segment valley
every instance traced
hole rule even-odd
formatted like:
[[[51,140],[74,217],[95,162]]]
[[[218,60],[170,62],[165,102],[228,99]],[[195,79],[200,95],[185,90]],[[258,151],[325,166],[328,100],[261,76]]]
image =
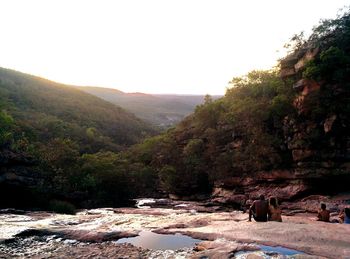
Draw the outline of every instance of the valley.
[[[278,66],[265,70],[253,70],[244,75],[232,78],[224,96],[151,95],[140,93],[125,93],[115,89],[68,85],[9,69],[0,68],[0,258],[41,258],[231,258],[251,259],[272,258],[350,258],[350,230],[346,213],[340,219],[340,213],[350,209],[350,10],[333,19],[321,20],[308,37],[299,34],[291,38],[287,55],[278,61]],[[263,217],[255,217],[266,222],[248,222],[248,212],[252,204],[257,215],[257,199],[264,206]],[[272,221],[272,211],[282,217],[282,222]],[[180,246],[168,247],[168,243],[178,242]],[[316,218],[321,207],[327,207],[320,212],[319,222]]]
[[[133,113],[138,117],[162,129],[166,129],[170,127],[174,126],[194,111],[196,106],[201,104],[204,102],[205,96],[201,95],[177,95],[133,93],[125,93],[116,89],[97,87],[78,87],[78,89],[96,96],[119,106]],[[212,96],[212,98],[217,99],[223,96]]]

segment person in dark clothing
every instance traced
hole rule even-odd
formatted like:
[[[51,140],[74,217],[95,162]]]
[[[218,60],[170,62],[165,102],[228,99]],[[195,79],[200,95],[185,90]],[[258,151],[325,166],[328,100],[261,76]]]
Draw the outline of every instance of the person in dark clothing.
[[[258,222],[266,222],[268,218],[268,203],[265,199],[264,195],[260,195],[259,200],[254,201],[252,205],[249,210],[249,221],[251,221],[251,217],[253,216],[254,220]]]
[[[326,209],[326,204],[322,203],[321,206],[321,210],[319,210],[318,214],[317,218],[318,216],[318,221],[320,221],[329,222],[330,216],[330,211]]]

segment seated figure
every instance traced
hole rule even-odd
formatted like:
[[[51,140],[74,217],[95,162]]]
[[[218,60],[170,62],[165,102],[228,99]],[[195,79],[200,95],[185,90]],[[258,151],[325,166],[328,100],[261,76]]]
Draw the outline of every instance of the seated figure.
[[[273,197],[269,199],[268,217],[268,220],[271,221],[275,221],[282,222],[281,212],[282,214],[282,212],[279,206],[278,205],[277,198]]]
[[[326,209],[326,204],[322,203],[321,206],[321,208],[318,213],[318,221],[320,221],[329,222],[330,216],[330,211]]]
[[[268,203],[265,199],[264,195],[260,195],[259,200],[254,201],[249,210],[249,221],[251,221],[251,217],[253,216],[254,220],[258,222],[265,222],[267,221],[268,207]]]
[[[344,224],[350,224],[350,208],[346,208],[341,212],[340,217],[340,218]]]

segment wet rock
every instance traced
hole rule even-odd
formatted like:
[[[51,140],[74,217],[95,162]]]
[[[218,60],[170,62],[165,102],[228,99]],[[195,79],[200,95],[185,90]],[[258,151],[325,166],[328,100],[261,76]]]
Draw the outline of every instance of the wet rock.
[[[242,243],[240,243],[223,239],[218,239],[214,241],[205,241],[198,244],[194,249],[194,250],[198,252],[193,256],[190,258],[231,258],[235,255],[234,254],[240,251],[255,251],[260,250],[258,246]]]
[[[260,255],[252,254],[248,255],[247,255],[246,259],[264,259],[264,257]]]
[[[45,229],[25,229],[25,230],[15,235],[15,237],[25,237],[40,236],[38,237],[44,236],[55,235],[60,236],[59,232],[57,232]]]
[[[22,215],[26,213],[24,210],[22,210],[11,208],[7,208],[5,209],[0,209],[0,214],[15,214]]]
[[[173,251],[175,250],[164,250],[166,251],[160,250],[151,250],[146,254],[147,256],[147,258],[157,258],[161,259],[165,258],[170,259],[184,259],[192,257],[190,256],[195,252],[191,249],[186,248]]]
[[[117,240],[121,238],[132,237],[137,236],[138,232],[139,231],[120,231],[106,232],[96,231],[76,230],[64,230],[66,231],[62,231],[61,236],[66,239],[70,239],[77,240],[83,242],[103,242]]]
[[[80,230],[71,230],[67,229],[61,230],[37,229],[27,229],[18,234],[14,235],[17,237],[25,237],[38,236],[40,237],[45,236],[49,236],[53,235],[62,239],[71,240],[75,240],[83,242],[103,242],[117,240],[121,238],[137,236],[138,232],[136,231],[119,231],[107,232]]]
[[[239,251],[247,251],[252,243],[270,246],[279,246],[286,247],[314,255],[321,255],[331,258],[345,258],[350,255],[350,233],[348,227],[342,224],[334,224],[316,221],[316,212],[296,213],[294,217],[286,216],[286,212],[296,212],[299,206],[312,206],[311,211],[318,208],[320,201],[325,202],[330,209],[334,205],[336,209],[340,209],[342,202],[350,201],[350,194],[345,193],[334,197],[314,195],[289,204],[290,210],[283,207],[283,222],[269,222],[263,223],[247,222],[248,214],[240,212],[191,213],[187,210],[182,210],[162,208],[143,209],[131,208],[123,208],[117,213],[110,209],[100,209],[101,214],[95,215],[88,214],[82,211],[74,215],[66,215],[40,212],[36,214],[32,212],[25,216],[10,214],[0,215],[0,238],[6,238],[8,242],[0,242],[0,255],[6,258],[16,256],[40,258],[52,257],[57,258],[80,258],[104,257],[124,257],[129,250],[133,258],[150,258],[154,255],[161,256],[175,256],[180,255],[184,258],[221,258],[235,257]],[[115,238],[122,237],[122,233],[135,233],[150,230],[155,233],[168,234],[180,233],[197,239],[213,241],[217,246],[201,243],[196,252],[189,251],[158,252],[160,251],[136,250],[128,245],[124,250],[119,246],[115,246]],[[22,231],[21,235],[14,236],[22,228],[31,228],[27,231]],[[337,217],[337,211],[333,211],[331,217]],[[149,209],[153,213],[145,214]],[[248,248],[241,248],[244,243]],[[254,254],[261,255],[262,254],[254,251]],[[29,215],[31,220],[26,220]],[[282,206],[288,203],[283,202]],[[76,224],[67,224],[72,222]]]
[[[86,243],[61,241],[60,239],[52,238],[46,239],[36,237],[21,239],[17,239],[13,244],[9,244],[5,246],[0,244],[0,258],[9,258],[16,257],[41,259],[48,258],[114,258],[148,258],[149,251],[144,249],[135,247],[130,244],[118,244],[111,242],[97,243]]]

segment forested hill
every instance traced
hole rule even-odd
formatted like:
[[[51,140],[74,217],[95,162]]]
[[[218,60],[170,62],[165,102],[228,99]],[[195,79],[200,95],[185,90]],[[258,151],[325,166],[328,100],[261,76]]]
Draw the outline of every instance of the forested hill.
[[[0,67],[0,196],[7,199],[0,199],[0,207],[21,207],[27,208],[37,207],[55,209],[61,202],[55,203],[56,199],[63,200],[68,200],[81,205],[84,201],[86,206],[93,204],[107,205],[120,204],[128,199],[129,192],[125,195],[125,190],[129,188],[122,175],[128,171],[113,167],[113,171],[107,172],[106,168],[111,165],[107,158],[118,152],[148,136],[156,133],[152,127],[121,108],[106,101],[70,86],[57,83],[44,79]],[[98,161],[98,168],[93,165]]]
[[[36,139],[41,142],[48,141],[54,138],[68,138],[80,144],[83,152],[97,152],[100,148],[118,151],[124,146],[136,143],[143,137],[154,132],[151,127],[130,113],[117,106],[72,87],[8,69],[0,68],[0,94],[1,108],[11,115],[19,126],[26,131],[27,135]]]
[[[114,104],[118,105],[129,111],[130,111],[140,118],[151,123],[156,126],[164,128],[167,128],[176,124],[193,112],[196,106],[203,103],[205,96],[203,95],[170,95],[135,93],[126,93],[115,89],[96,87],[79,87],[79,89],[91,94],[95,95]],[[222,96],[214,96],[212,98],[216,99]]]
[[[134,161],[136,157],[147,166],[151,166],[157,170],[162,189],[181,196],[214,190],[214,195],[228,195],[228,201],[244,204],[246,200],[258,198],[259,194],[275,195],[282,199],[294,199],[310,193],[320,194],[344,191],[350,191],[348,184],[350,177],[350,127],[350,11],[335,20],[323,20],[314,30],[310,38],[305,39],[299,35],[294,36],[290,44],[290,54],[280,62],[280,68],[267,71],[253,71],[244,76],[231,79],[231,85],[224,97],[218,100],[207,99],[205,103],[197,107],[193,115],[186,118],[174,129],[162,135],[146,141],[129,152]]]

